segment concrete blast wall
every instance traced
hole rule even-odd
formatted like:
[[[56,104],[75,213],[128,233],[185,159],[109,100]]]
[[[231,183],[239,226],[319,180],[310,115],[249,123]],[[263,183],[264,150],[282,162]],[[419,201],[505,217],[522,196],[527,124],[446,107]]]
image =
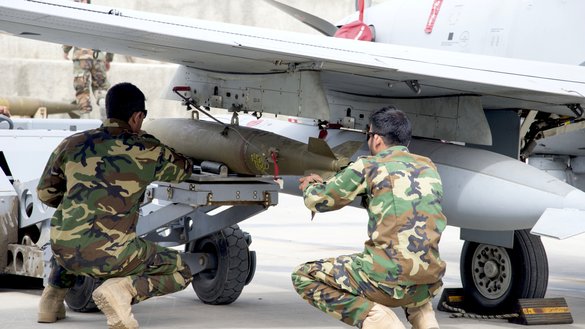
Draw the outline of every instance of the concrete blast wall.
[[[0,96],[16,96],[33,97],[56,101],[74,101],[74,92],[72,82],[72,62],[63,59],[61,45],[24,39],[0,34],[0,71],[2,75],[0,82]],[[318,33],[261,0],[224,0],[160,1],[112,0],[92,0],[93,4],[136,10],[155,12],[168,15],[183,16],[200,19],[264,27],[308,33]],[[183,117],[188,115],[178,102],[159,99],[160,95],[173,75],[177,65],[132,58],[117,54],[110,70],[109,77],[112,84],[125,81],[132,82],[141,88],[146,93],[149,116]],[[289,0],[284,3],[319,16],[334,23],[354,10],[354,0]],[[100,118],[96,107],[89,118]]]

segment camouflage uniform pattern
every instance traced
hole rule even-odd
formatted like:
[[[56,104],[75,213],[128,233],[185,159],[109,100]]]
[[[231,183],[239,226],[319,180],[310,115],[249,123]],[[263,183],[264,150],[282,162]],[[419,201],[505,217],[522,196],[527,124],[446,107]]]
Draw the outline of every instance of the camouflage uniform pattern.
[[[53,267],[49,282],[54,287],[67,288],[74,284],[76,276],[81,275],[106,279],[112,277],[131,276],[138,293],[135,302],[151,297],[170,293],[184,289],[192,281],[192,274],[175,250],[161,247],[136,236],[136,227],[139,216],[139,207],[147,185],[154,181],[180,182],[190,176],[192,169],[191,161],[163,144],[150,134],[133,134],[128,124],[119,120],[109,119],[100,128],[78,133],[66,138],[53,152],[40,179],[37,189],[39,199],[48,206],[57,208],[51,221],[51,246],[57,266]]]
[[[293,285],[298,293],[312,305],[347,324],[360,327],[375,302],[391,307],[414,307],[422,305],[431,300],[441,287],[446,265],[440,258],[438,246],[442,232],[446,226],[446,220],[440,204],[443,192],[440,177],[431,159],[410,153],[405,146],[393,146],[374,156],[362,157],[326,182],[309,184],[304,191],[305,204],[311,211],[324,212],[339,209],[361,196],[365,197],[369,219],[368,224],[368,238],[363,252],[359,253],[311,262],[298,266],[292,274]]]
[[[74,66],[73,71],[74,78],[73,83],[76,95],[76,101],[81,111],[89,113],[92,109],[90,98],[90,80],[91,82],[91,89],[96,100],[105,98],[106,93],[110,86],[107,77],[106,63],[113,61],[113,54],[99,51],[94,51],[93,49],[81,48],[64,45],[63,48],[64,53],[68,54],[73,48],[73,54],[72,58]]]

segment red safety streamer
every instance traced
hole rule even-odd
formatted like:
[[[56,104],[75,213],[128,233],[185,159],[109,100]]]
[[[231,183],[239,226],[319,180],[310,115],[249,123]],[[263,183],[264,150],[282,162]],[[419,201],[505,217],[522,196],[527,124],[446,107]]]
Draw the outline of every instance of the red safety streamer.
[[[359,19],[345,25],[338,29],[334,36],[339,38],[343,38],[356,40],[369,41],[373,41],[373,35],[371,30],[368,25],[363,22],[364,10],[364,0],[359,0],[358,7],[359,5]]]
[[[432,33],[435,23],[436,20],[440,10],[443,0],[435,0],[432,7],[425,29],[425,33],[429,34]]]
[[[277,161],[277,157],[276,152],[272,151],[271,154],[272,159],[274,164],[274,179],[280,178],[279,177],[279,167]]]

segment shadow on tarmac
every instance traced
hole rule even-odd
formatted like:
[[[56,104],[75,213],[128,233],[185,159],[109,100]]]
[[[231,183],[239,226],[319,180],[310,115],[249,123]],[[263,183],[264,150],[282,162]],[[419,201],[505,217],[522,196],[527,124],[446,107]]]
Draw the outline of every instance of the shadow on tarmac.
[[[43,280],[40,278],[25,277],[13,275],[2,274],[0,277],[0,291],[3,290],[26,289],[27,290],[43,290]]]

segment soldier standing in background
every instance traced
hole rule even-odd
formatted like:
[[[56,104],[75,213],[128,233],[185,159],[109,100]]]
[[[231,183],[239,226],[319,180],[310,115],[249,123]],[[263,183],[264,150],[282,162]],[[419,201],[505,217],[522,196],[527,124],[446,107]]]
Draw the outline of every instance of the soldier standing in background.
[[[64,298],[69,288],[74,286],[77,276],[82,275],[106,280],[92,295],[97,306],[106,315],[109,328],[130,329],[139,328],[131,310],[131,304],[184,289],[192,280],[191,272],[176,250],[163,247],[136,236],[136,229],[141,201],[148,185],[154,181],[179,182],[191,176],[192,161],[166,146],[153,136],[141,132],[142,122],[146,115],[144,94],[135,86],[129,83],[122,83],[111,87],[106,96],[107,119],[100,128],[78,133],[64,139],[53,152],[39,181],[37,189],[39,199],[48,206],[57,208],[51,220],[50,242],[53,253],[49,281],[42,294],[39,307],[38,322],[49,323],[65,318]]]
[[[339,209],[361,196],[369,215],[368,236],[363,253],[354,254],[310,262],[298,266],[292,274],[293,285],[298,293],[315,307],[350,325],[366,329],[390,328],[403,329],[404,325],[389,307],[402,307],[414,329],[439,329],[431,303],[441,287],[446,265],[439,255],[438,242],[447,223],[440,204],[443,192],[441,180],[433,162],[428,158],[410,153],[407,148],[411,138],[411,126],[404,112],[395,109],[383,108],[371,114],[367,135],[367,142],[372,156],[361,157],[326,182],[319,176],[315,174],[301,178],[299,187],[303,192],[305,205],[314,212],[325,212]]]
[[[100,109],[100,117],[103,121],[106,117],[105,108],[105,97],[107,90],[110,86],[107,77],[107,72],[113,59],[113,54],[91,49],[75,47],[67,45],[63,45],[64,58],[69,60],[69,54],[73,48],[72,60],[74,65],[74,79],[73,83],[76,95],[76,101],[80,109],[81,113],[91,113],[92,107],[90,97],[90,80],[91,86],[96,102]],[[90,0],[75,0],[75,2],[86,3],[90,4]]]

